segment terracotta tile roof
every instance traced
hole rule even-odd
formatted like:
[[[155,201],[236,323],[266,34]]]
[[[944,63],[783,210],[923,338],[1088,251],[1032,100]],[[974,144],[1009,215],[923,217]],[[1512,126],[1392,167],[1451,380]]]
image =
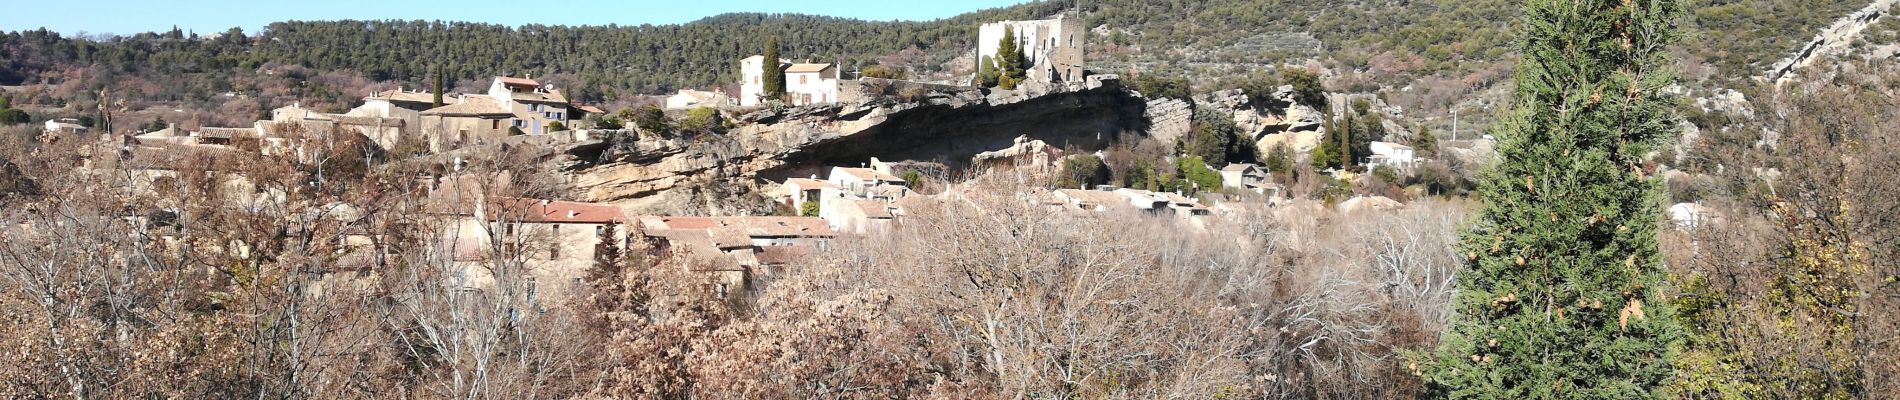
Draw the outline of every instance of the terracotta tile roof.
[[[602,204],[518,198],[501,198],[491,203],[488,218],[498,220],[534,223],[585,223],[594,224],[619,223],[628,221],[623,212],[619,207]]]
[[[887,174],[880,173],[875,170],[869,168],[837,167],[836,170],[844,173],[856,179],[863,180],[875,180],[889,182],[905,182],[897,177]]]
[[[422,111],[420,115],[431,115],[451,117],[486,117],[513,116],[512,112],[505,109],[493,100],[485,97],[473,97],[462,103],[445,106]]]
[[[830,182],[820,180],[804,178],[791,178],[787,180],[788,184],[795,186],[800,190],[818,190],[826,188],[839,188]]]
[[[732,227],[716,227],[703,231],[711,238],[711,243],[715,248],[723,250],[752,247],[751,239],[742,228]]]
[[[521,102],[542,103],[563,104],[567,104],[568,102],[564,95],[558,91],[548,91],[546,92],[514,92],[511,96],[514,101]]]
[[[252,137],[256,137],[256,129],[252,128],[236,128],[214,127],[203,127],[198,130],[199,137],[228,139],[233,138]]]
[[[590,114],[607,114],[605,111],[593,105],[588,105],[583,104],[579,105],[575,105],[575,109]]]
[[[1256,168],[1256,166],[1252,164],[1246,163],[1237,163],[1233,164],[1230,164],[1220,170],[1226,172],[1238,172],[1250,169]]]
[[[833,66],[829,63],[794,63],[785,69],[785,73],[805,73],[820,72]]]
[[[535,80],[523,78],[505,77],[495,77],[496,80],[507,86],[539,87],[541,84]]]

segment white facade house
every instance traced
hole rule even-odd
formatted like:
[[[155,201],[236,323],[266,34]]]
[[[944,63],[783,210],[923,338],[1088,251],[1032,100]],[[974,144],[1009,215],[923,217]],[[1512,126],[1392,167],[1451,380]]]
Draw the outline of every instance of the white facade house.
[[[839,75],[837,65],[828,63],[793,63],[788,60],[781,59],[778,65],[784,69],[786,94],[791,105],[805,105],[838,102],[839,88]],[[740,60],[741,83],[739,105],[747,107],[757,106],[763,101],[765,60],[762,55],[755,55]]]
[[[833,167],[828,176],[828,182],[840,188],[847,194],[857,197],[870,197],[878,188],[890,186],[905,187],[906,182],[900,178],[868,168]]]
[[[982,25],[979,30],[977,62],[995,58],[1006,28],[1012,32],[1022,55],[1024,69],[1029,80],[1045,82],[1072,82],[1084,79],[1083,65],[1088,31],[1080,18],[1060,16],[1054,19],[1023,21],[1001,21]]]
[[[88,129],[81,125],[77,119],[67,118],[59,118],[45,121],[44,132],[56,134],[59,133],[67,133],[72,134],[85,133]]]
[[[1379,166],[1390,166],[1397,169],[1404,170],[1409,169],[1415,165],[1416,161],[1412,147],[1392,142],[1385,142],[1375,141],[1370,143],[1370,149],[1373,154],[1368,160],[1368,167],[1375,168]]]
[[[764,56],[760,55],[755,55],[740,60],[740,66],[741,80],[739,105],[746,107],[758,106],[763,94]],[[778,60],[782,65],[789,62],[786,60]]]
[[[837,102],[839,91],[838,70],[835,64],[825,63],[814,64],[808,63],[795,63],[785,68],[787,94],[792,105],[805,105]]]

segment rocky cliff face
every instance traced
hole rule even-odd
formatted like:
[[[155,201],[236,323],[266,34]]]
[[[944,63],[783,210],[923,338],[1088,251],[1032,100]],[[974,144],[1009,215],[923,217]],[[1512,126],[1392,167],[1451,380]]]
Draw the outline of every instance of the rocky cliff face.
[[[830,105],[760,112],[740,117],[736,127],[726,133],[677,139],[612,140],[576,144],[565,151],[579,161],[571,166],[573,196],[578,200],[620,204],[639,212],[719,215],[770,212],[755,194],[760,181],[775,182],[794,176],[823,175],[829,166],[859,166],[873,156],[885,161],[916,161],[940,163],[953,168],[965,167],[977,153],[1012,147],[1019,135],[1060,147],[1074,147],[1086,151],[1100,150],[1128,135],[1146,135],[1150,130],[1143,112],[1148,103],[1122,88],[1114,75],[1103,75],[1081,83],[1044,87],[1027,87],[1020,91],[936,90],[904,96],[883,96],[861,103]]]
[[[1268,149],[1279,143],[1288,143],[1297,152],[1310,151],[1320,136],[1324,115],[1311,107],[1293,103],[1292,86],[1281,86],[1270,97],[1255,99],[1237,89],[1219,91],[1196,96],[1192,103],[1178,99],[1154,99],[1148,101],[1146,118],[1151,122],[1151,135],[1164,143],[1172,143],[1190,131],[1195,108],[1206,108],[1231,117],[1235,123],[1259,149]]]

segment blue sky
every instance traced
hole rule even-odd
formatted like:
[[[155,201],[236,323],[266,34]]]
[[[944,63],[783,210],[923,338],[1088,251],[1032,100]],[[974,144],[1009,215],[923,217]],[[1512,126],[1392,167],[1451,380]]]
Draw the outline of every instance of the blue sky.
[[[800,13],[877,20],[928,20],[948,17],[975,10],[1018,4],[1026,0],[935,0],[915,1],[827,0],[823,1],[761,0],[502,1],[486,0],[383,0],[379,1],[345,0],[319,2],[210,0],[161,1],[149,0],[108,0],[84,2],[50,1],[9,1],[0,15],[0,32],[45,28],[69,35],[79,32],[125,34],[153,31],[167,31],[174,26],[201,34],[224,31],[235,26],[253,34],[270,22],[287,20],[410,19],[487,22],[515,26],[531,23],[555,25],[604,25],[677,24],[728,12]]]

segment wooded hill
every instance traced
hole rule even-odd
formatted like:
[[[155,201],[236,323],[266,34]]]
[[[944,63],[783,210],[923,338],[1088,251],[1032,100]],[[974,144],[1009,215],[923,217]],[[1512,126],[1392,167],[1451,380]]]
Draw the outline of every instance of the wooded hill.
[[[662,93],[678,88],[701,87],[735,80],[732,60],[757,53],[766,37],[780,36],[787,57],[840,62],[849,68],[878,63],[909,65],[918,75],[965,67],[959,57],[973,50],[977,26],[984,21],[1039,18],[1069,10],[1080,14],[1102,34],[1092,37],[1091,63],[1107,72],[1156,71],[1207,78],[1240,75],[1253,68],[1316,58],[1325,65],[1358,74],[1350,90],[1398,89],[1430,76],[1482,86],[1496,81],[1514,57],[1512,37],[1519,19],[1515,0],[1348,1],[1272,0],[1145,1],[1141,0],[1053,0],[979,11],[930,22],[882,22],[793,14],[724,14],[680,25],[596,26],[503,25],[440,21],[285,21],[249,36],[234,29],[211,41],[178,31],[80,40],[37,29],[0,34],[0,84],[16,84],[64,66],[95,66],[113,72],[146,76],[254,69],[271,61],[319,70],[354,70],[375,81],[425,82],[433,66],[441,63],[451,79],[475,79],[498,74],[571,75],[570,94],[581,101],[598,101],[636,93]],[[1708,65],[1722,81],[1756,72],[1793,50],[1827,24],[1866,3],[1858,0],[1699,0],[1686,24],[1691,37],[1682,45],[1686,65]]]

